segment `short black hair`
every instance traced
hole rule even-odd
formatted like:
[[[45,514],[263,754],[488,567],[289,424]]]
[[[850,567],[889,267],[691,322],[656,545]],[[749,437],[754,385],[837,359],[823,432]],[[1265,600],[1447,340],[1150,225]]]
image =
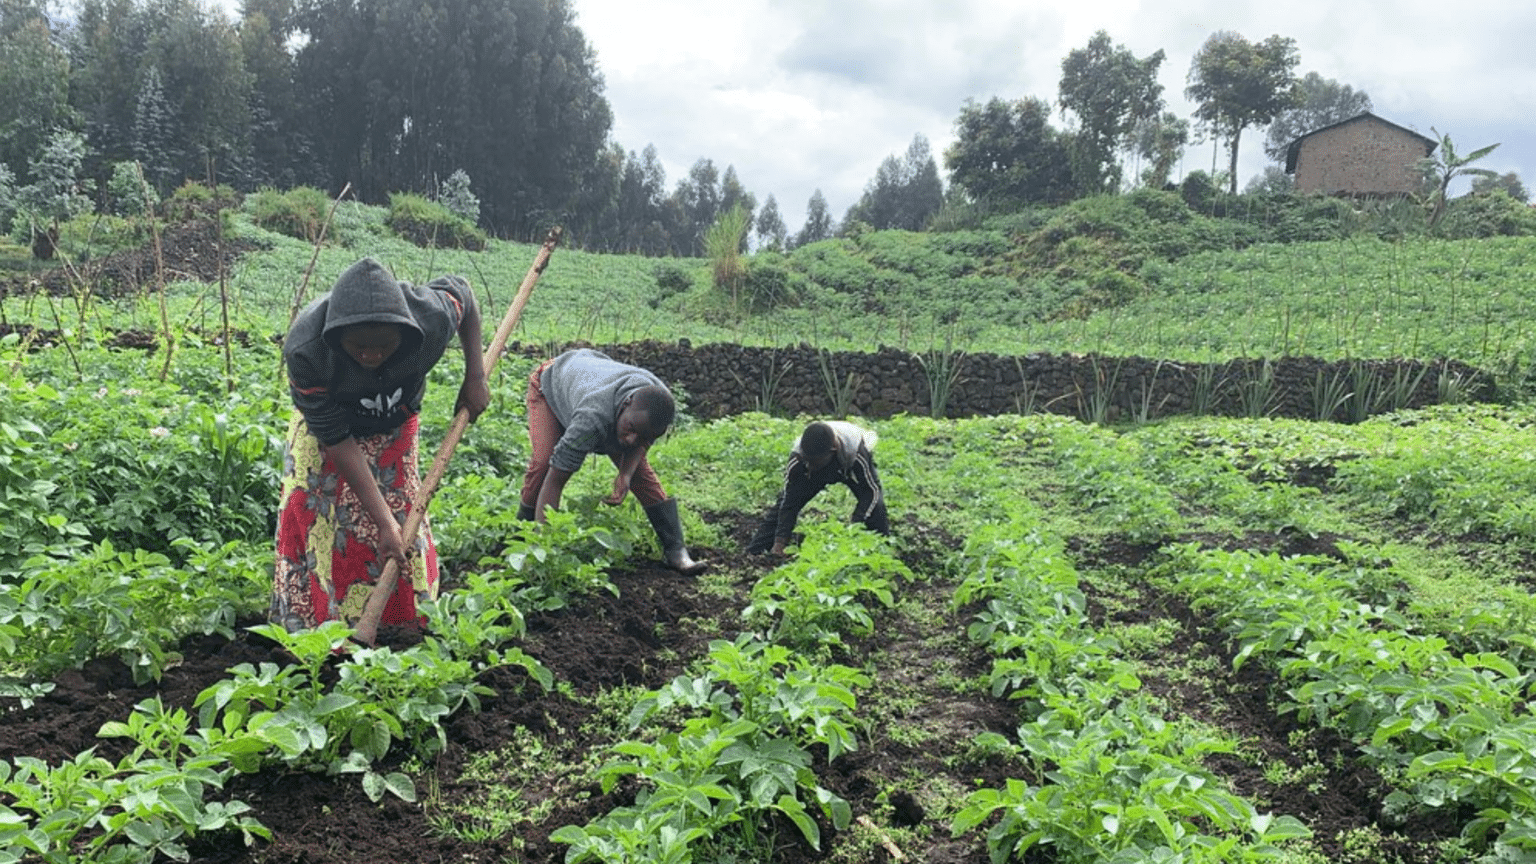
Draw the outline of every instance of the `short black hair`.
[[[648,386],[636,390],[631,397],[631,403],[634,408],[645,413],[650,429],[659,436],[668,430],[675,418],[676,409],[674,397],[664,386]]]
[[[810,457],[832,452],[835,444],[835,434],[831,426],[824,422],[817,421],[809,424],[803,432],[800,441],[800,450],[802,455]]]

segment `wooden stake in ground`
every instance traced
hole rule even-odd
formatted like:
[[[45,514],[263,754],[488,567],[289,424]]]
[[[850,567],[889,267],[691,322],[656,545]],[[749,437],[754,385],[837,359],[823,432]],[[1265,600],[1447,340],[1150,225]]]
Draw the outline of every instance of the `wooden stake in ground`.
[[[468,409],[459,409],[441,445],[433,462],[414,499],[402,532],[405,547],[409,550],[413,546],[431,499],[445,471],[448,462],[469,423]],[[494,335],[484,357],[485,373],[489,376],[521,314],[535,283],[545,268],[561,234],[559,226],[551,230]],[[398,581],[399,567],[392,558],[386,564],[377,582],[371,590],[355,629],[354,638],[365,645],[375,646],[378,627],[389,598],[394,592]]]
[[[866,815],[860,815],[857,819],[859,824],[876,834],[884,848],[895,862],[903,862],[907,859],[888,834],[882,830]]]

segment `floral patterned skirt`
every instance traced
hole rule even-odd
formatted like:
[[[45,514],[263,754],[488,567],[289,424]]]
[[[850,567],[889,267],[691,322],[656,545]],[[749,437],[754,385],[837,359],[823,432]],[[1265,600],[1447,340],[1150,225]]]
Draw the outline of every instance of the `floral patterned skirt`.
[[[311,628],[331,619],[354,625],[383,566],[376,556],[378,529],[298,412],[293,413],[284,449],[284,467],[276,532],[276,557],[273,590],[268,619],[292,631]],[[392,513],[403,526],[420,483],[417,448],[418,419],[414,416],[394,431],[356,439]],[[381,624],[418,624],[417,601],[437,597],[439,576],[435,548],[428,522],[424,518],[413,549],[408,551],[408,565],[384,611]]]

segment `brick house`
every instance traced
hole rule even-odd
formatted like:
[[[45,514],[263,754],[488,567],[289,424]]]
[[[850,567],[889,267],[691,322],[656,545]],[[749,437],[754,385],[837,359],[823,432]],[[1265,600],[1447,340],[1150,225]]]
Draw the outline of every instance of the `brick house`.
[[[1296,191],[1373,197],[1408,194],[1420,190],[1423,178],[1414,163],[1430,154],[1439,143],[1435,140],[1366,112],[1353,117],[1312,131],[1292,142],[1288,147],[1285,171],[1294,175]]]

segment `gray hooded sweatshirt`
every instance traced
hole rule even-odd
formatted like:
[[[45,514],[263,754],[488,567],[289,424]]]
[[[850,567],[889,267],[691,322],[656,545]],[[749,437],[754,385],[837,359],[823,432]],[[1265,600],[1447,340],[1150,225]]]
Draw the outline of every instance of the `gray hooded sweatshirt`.
[[[540,375],[540,388],[556,419],[564,430],[551,455],[549,465],[572,474],[579,470],[588,453],[619,454],[623,449],[617,437],[618,416],[636,391],[646,387],[665,387],[654,374],[644,369],[616,361],[599,351],[591,349],[574,349],[557,356]]]
[[[381,263],[366,257],[343,271],[331,291],[312,302],[296,317],[282,345],[293,402],[316,437],[327,447],[349,438],[373,435],[395,429],[420,410],[427,373],[440,359],[455,335],[466,308],[474,309],[475,297],[467,282],[456,276],[439,277],[423,287],[396,280]],[[398,350],[378,369],[368,371],[356,363],[340,346],[341,329],[350,324],[401,324],[402,341]]]

